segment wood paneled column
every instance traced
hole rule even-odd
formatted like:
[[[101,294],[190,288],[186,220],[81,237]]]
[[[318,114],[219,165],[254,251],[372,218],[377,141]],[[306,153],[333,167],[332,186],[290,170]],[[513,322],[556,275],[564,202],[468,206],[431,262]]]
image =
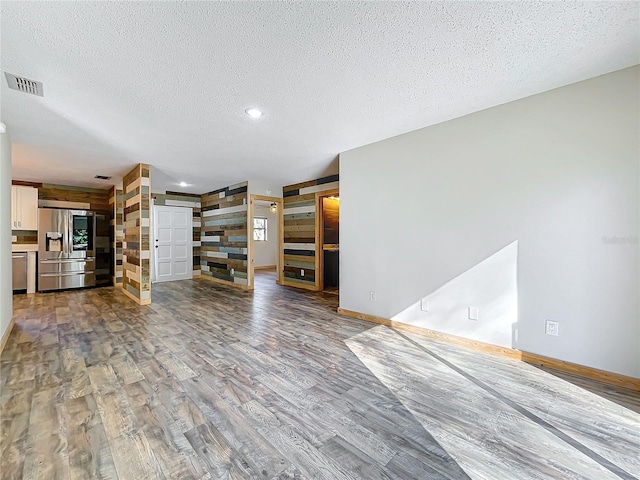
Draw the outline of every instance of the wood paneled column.
[[[124,208],[123,213],[124,226],[123,231],[122,280],[123,290],[125,294],[140,304],[145,305],[151,303],[150,258],[150,210],[151,206],[150,195],[151,188],[150,181],[150,166],[146,164],[139,164],[126,175],[123,179]]]

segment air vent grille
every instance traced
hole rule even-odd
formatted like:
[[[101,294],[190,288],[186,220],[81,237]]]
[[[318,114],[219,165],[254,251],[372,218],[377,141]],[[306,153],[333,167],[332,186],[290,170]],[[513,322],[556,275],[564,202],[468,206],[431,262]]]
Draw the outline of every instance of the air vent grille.
[[[32,80],[5,72],[5,74],[9,88],[26,93],[35,95],[43,97],[43,86],[42,82]]]
[[[94,178],[102,180],[107,180],[111,179],[111,176],[100,175],[96,175]]]

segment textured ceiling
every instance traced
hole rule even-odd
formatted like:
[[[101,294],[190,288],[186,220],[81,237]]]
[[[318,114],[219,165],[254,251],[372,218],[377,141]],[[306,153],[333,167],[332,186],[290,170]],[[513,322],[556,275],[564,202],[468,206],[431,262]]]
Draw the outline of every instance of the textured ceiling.
[[[639,63],[639,2],[410,2],[283,2],[1,2],[2,70],[44,82],[44,99],[10,90],[2,77],[1,115],[13,137],[14,178],[98,186],[94,174],[123,175],[135,162],[148,162],[162,172],[164,187],[178,191],[177,181],[190,183],[188,191],[201,192],[248,179],[282,185],[321,176],[341,151]],[[253,105],[264,110],[264,118],[253,121],[242,112]]]

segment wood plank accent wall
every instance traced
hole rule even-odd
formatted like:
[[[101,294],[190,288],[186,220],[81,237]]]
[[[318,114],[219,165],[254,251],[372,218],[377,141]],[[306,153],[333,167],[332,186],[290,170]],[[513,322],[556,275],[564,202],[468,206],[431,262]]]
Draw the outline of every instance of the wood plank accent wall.
[[[192,224],[193,226],[193,244],[192,248],[193,264],[193,276],[201,275],[201,195],[197,194],[190,194],[178,192],[167,191],[166,193],[151,193],[154,200],[154,205],[166,206],[185,207],[192,208],[193,214]]]
[[[89,210],[97,211],[103,213],[111,213],[109,202],[109,189],[100,189],[59,185],[43,184],[39,189],[38,197],[40,202],[45,201],[70,202],[82,204],[86,204]],[[69,208],[63,206],[61,208]]]
[[[202,275],[218,281],[244,287],[248,287],[248,263],[247,259],[248,249],[248,182],[243,182],[201,195],[201,265]]]
[[[291,185],[283,187],[284,215],[284,240],[282,244],[284,264],[284,271],[283,284],[285,285],[316,290],[320,288],[319,278],[316,278],[317,253],[319,248],[319,232],[316,224],[317,218],[317,206],[316,193],[339,189],[339,175],[333,175],[310,181]]]
[[[124,194],[122,189],[114,187],[110,191],[110,205],[112,213],[111,226],[111,233],[110,237],[112,248],[112,282],[114,286],[122,287],[123,277],[123,251],[124,229]]]
[[[17,180],[12,180],[12,185],[25,186],[29,186],[37,188],[41,188],[43,184],[40,182],[25,181]]]
[[[151,202],[150,187],[150,166],[146,164],[139,164],[123,177],[124,208],[123,275],[123,292],[142,305],[151,303],[150,258],[150,208]]]

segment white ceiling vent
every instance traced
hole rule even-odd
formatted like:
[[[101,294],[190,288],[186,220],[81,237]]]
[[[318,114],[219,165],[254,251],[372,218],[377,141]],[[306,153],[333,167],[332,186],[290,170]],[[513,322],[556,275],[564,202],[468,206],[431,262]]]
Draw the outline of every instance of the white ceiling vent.
[[[43,86],[42,82],[32,80],[5,72],[5,74],[9,88],[23,92],[43,97]]]

